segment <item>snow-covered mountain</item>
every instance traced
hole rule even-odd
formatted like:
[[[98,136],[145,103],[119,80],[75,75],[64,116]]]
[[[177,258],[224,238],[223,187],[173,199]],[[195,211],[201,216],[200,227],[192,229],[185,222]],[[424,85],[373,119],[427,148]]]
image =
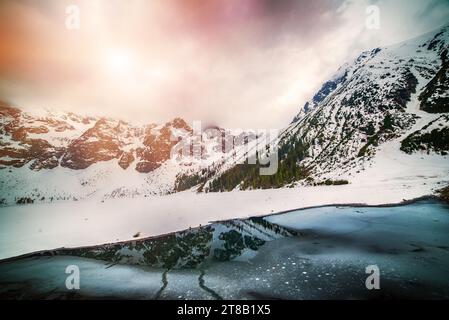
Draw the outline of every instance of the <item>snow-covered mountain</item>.
[[[314,173],[323,174],[343,167],[348,173],[351,167],[356,167],[358,162],[363,162],[373,157],[379,144],[401,136],[416,128],[413,126],[423,120],[427,122],[419,130],[434,121],[441,121],[440,128],[448,124],[446,115],[449,111],[449,85],[448,72],[449,26],[437,32],[433,32],[412,40],[387,48],[379,48],[361,54],[352,65],[346,67],[343,74],[334,81],[333,90],[328,90],[328,95],[322,95],[320,103],[310,112],[296,121],[289,129],[285,136],[300,135],[303,141],[308,144],[310,153],[307,161],[314,166]],[[431,143],[423,143],[423,149],[438,152]]]
[[[3,103],[0,106],[0,203],[4,205],[81,199],[89,197],[108,198],[158,195],[170,193],[183,187],[178,181],[179,177],[210,168],[227,158],[234,158],[256,141],[257,136],[254,132],[233,131],[215,127],[194,129],[182,119],[177,118],[167,123],[136,126],[123,121],[98,117],[86,117],[71,113],[43,110],[31,113]]]
[[[208,181],[205,186],[206,190],[215,191],[292,186],[300,184],[346,184],[362,176],[369,178],[361,172],[369,171],[373,179],[383,171],[388,172],[390,168],[383,159],[394,158],[393,165],[400,167],[408,162],[411,172],[415,166],[432,166],[436,163],[449,163],[449,63],[449,25],[438,30],[390,47],[378,48],[363,53],[354,61],[341,67],[338,71],[303,107],[293,121],[267,149],[278,149],[280,160],[278,173],[270,177],[261,177],[258,172],[241,165],[235,167]]]

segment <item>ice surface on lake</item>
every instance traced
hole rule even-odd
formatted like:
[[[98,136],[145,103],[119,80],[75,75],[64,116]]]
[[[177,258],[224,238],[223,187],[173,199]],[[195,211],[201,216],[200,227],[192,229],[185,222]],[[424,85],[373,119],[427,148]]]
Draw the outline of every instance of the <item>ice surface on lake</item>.
[[[206,260],[195,268],[176,270],[126,265],[114,265],[96,260],[68,256],[36,257],[0,263],[0,297],[13,298],[102,298],[106,297],[150,299],[252,299],[263,298],[308,299],[435,298],[449,298],[449,206],[433,201],[422,201],[404,206],[375,208],[328,207],[309,209],[267,217],[265,221],[299,232],[296,236],[281,237],[267,242],[249,254],[243,250],[243,258],[237,257],[228,261]],[[81,291],[71,293],[65,289],[65,267],[69,264],[80,265],[81,277]],[[364,269],[369,265],[377,265],[380,270],[380,290],[367,290],[364,283],[368,275]]]
[[[154,297],[162,285],[162,272],[158,270],[152,270],[142,267],[122,265],[111,266],[103,262],[84,258],[61,256],[50,257],[30,258],[12,262],[5,262],[1,264],[0,281],[0,297],[12,295],[24,298],[70,298],[81,296],[88,298],[100,297],[107,298],[114,298],[125,297],[139,299],[150,299]],[[66,278],[70,275],[65,273],[68,265],[76,265],[80,271],[80,290],[68,291],[65,284]]]

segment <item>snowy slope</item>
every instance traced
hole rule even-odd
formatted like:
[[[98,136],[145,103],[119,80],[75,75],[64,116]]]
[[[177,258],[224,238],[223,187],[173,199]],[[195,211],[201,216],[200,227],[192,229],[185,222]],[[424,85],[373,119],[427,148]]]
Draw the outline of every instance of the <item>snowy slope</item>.
[[[448,72],[449,68],[449,25],[417,38],[386,48],[377,48],[363,53],[354,61],[341,67],[331,80],[327,81],[311,100],[306,103],[294,120],[269,146],[270,150],[279,150],[281,172],[273,179],[262,180],[256,175],[248,176],[252,172],[245,172],[243,180],[236,181],[240,171],[236,168],[223,173],[218,178],[208,180],[206,187],[210,191],[245,187],[244,189],[277,187],[355,182],[361,179],[375,179],[379,174],[388,179],[419,172],[448,176],[449,162],[449,102],[447,98],[449,90]],[[287,175],[292,170],[296,171],[296,175]]]
[[[373,177],[384,170],[391,171],[387,176],[391,176],[392,167],[400,167],[407,163],[409,172],[413,172],[413,167],[429,167],[435,165],[442,169],[441,174],[447,174],[449,159],[444,153],[426,153],[418,152],[409,156],[400,150],[401,142],[409,135],[438,119],[441,126],[449,126],[448,118],[440,115],[444,112],[432,113],[425,111],[421,97],[428,86],[445,66],[445,62],[448,58],[449,38],[449,26],[391,47],[379,48],[361,54],[352,65],[346,68],[344,80],[312,111],[300,119],[289,129],[287,134],[295,135],[309,145],[309,157],[304,161],[304,165],[312,167],[314,178],[322,180],[328,178],[354,180],[360,172],[374,166],[378,167],[378,172],[371,171],[368,175]],[[395,159],[386,165],[386,159]],[[449,93],[449,86],[444,90]]]

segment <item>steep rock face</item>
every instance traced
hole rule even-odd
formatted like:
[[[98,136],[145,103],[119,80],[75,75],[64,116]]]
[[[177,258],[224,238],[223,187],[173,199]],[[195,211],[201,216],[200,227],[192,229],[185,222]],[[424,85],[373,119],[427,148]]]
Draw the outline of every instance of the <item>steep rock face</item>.
[[[323,84],[318,92],[314,96],[311,100],[306,102],[304,106],[293,120],[292,123],[296,122],[303,118],[304,116],[315,108],[333,92],[344,82],[346,81],[348,74],[347,66],[342,66],[333,76],[331,80],[329,80]]]
[[[1,127],[0,128],[2,135],[7,134],[11,134],[18,128],[20,121],[20,119],[21,111],[17,108],[12,107],[6,104],[7,103],[0,102]]]
[[[172,121],[166,124],[168,125],[165,126],[170,127],[176,129],[182,130],[187,133],[192,133],[193,131],[193,130],[183,119],[178,117],[179,118],[176,118]]]
[[[432,152],[440,154],[444,156],[449,154],[449,114],[445,114],[440,116],[423,127],[407,136],[404,140],[401,141],[401,150],[409,155],[420,151],[429,154]]]
[[[49,169],[56,167],[59,159],[64,151],[63,149],[52,145],[47,141],[43,139],[31,137],[32,136],[48,134],[49,130],[44,124],[38,124],[31,120],[28,116],[22,117],[22,112],[18,109],[2,104],[0,107],[0,113],[2,117],[2,122],[0,131],[3,138],[1,142],[0,155],[0,165],[5,166],[21,167],[30,162],[31,162],[30,168],[34,170]],[[39,123],[45,123],[45,120],[41,119]],[[54,123],[49,124],[54,126]],[[59,127],[62,124],[58,123]],[[32,124],[30,127],[30,121]]]
[[[427,112],[434,113],[449,113],[449,58],[447,48],[441,53],[441,59],[442,63],[441,68],[437,73],[433,79],[427,84],[424,90],[421,94],[419,98],[421,102],[421,109]]]
[[[132,152],[124,152],[120,158],[119,163],[120,167],[126,170],[135,159],[132,150],[130,151]]]
[[[73,169],[84,169],[97,162],[102,161],[106,161],[120,157],[123,153],[120,148],[121,144],[119,138],[120,130],[120,126],[104,119],[100,119],[93,127],[85,132],[82,136],[70,143],[61,161],[61,166]]]
[[[188,127],[186,123],[171,122],[165,125],[159,130],[149,130],[145,136],[143,142],[143,147],[137,149],[137,157],[139,161],[136,166],[136,170],[142,173],[148,173],[158,168],[166,161],[170,159],[172,149],[182,138],[174,136],[173,129],[178,127],[183,128],[184,126]]]
[[[26,140],[26,143],[29,147],[28,152],[28,156],[27,160],[33,161],[32,162],[29,168],[33,170],[50,169],[57,167],[59,163],[58,159],[59,159],[65,150],[62,148],[54,147],[45,140],[41,139],[32,139],[30,140]]]

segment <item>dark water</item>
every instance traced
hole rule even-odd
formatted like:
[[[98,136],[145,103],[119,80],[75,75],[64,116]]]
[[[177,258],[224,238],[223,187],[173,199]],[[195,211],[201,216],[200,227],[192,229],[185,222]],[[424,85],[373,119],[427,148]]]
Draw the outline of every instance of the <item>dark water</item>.
[[[449,206],[435,201],[422,201],[404,206],[375,208],[327,207],[303,210],[261,219],[235,220],[217,223],[201,228],[153,239],[79,249],[61,250],[0,263],[0,298],[63,299],[92,299],[107,298],[138,299],[371,299],[421,298],[428,299],[449,299]],[[68,290],[65,286],[66,275],[65,270],[68,265],[77,265],[80,270],[80,290]],[[364,271],[368,265],[376,265],[380,271],[380,290],[368,290],[364,283],[369,274]]]

